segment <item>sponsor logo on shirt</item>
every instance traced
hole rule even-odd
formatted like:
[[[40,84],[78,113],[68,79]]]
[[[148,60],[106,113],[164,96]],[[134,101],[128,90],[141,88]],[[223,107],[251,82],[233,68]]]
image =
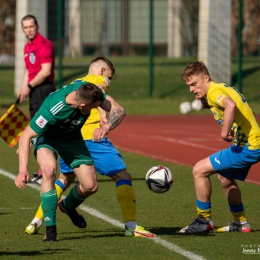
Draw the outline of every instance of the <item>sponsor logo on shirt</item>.
[[[217,99],[218,102],[220,102],[221,98],[222,100],[223,95],[220,95]]]
[[[34,54],[34,52],[30,52],[29,61],[30,59],[31,64],[34,64],[36,60],[36,58]]]
[[[44,128],[44,127],[48,122],[43,116],[39,116],[37,120],[36,119],[36,123],[40,128]]]

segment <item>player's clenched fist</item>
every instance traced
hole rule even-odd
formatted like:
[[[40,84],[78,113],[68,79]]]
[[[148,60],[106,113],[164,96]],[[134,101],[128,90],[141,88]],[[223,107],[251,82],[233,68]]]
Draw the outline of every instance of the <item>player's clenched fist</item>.
[[[19,188],[25,188],[25,184],[29,181],[30,177],[29,173],[27,172],[28,173],[24,172],[26,173],[19,173],[15,179],[15,185]]]

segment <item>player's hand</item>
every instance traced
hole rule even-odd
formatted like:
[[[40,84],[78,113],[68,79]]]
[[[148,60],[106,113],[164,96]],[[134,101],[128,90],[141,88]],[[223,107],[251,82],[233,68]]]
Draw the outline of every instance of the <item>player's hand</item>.
[[[29,181],[30,177],[29,173],[27,172],[20,172],[15,179],[15,185],[19,188],[25,188],[25,184]]]
[[[92,141],[98,141],[98,142],[102,140],[109,131],[109,128],[108,130],[105,124],[104,126],[100,128],[96,128],[93,133],[92,137]]]
[[[234,131],[232,130],[230,130],[229,134],[225,136],[221,136],[224,141],[229,142],[233,142],[235,138],[234,135]]]

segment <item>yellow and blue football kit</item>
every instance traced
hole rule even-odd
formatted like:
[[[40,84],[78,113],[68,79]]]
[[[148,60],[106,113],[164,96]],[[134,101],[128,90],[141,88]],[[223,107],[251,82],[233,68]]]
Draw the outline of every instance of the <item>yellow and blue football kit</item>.
[[[229,179],[237,179],[243,181],[246,177],[251,166],[260,160],[260,128],[252,110],[248,104],[244,96],[236,89],[225,84],[218,84],[214,82],[211,82],[207,96],[207,100],[215,119],[221,128],[223,125],[223,121],[224,109],[222,105],[223,100],[227,97],[230,97],[236,104],[235,118],[231,128],[233,130],[235,138],[232,145],[228,148],[211,155],[210,158],[211,163],[216,172]]]
[[[252,110],[248,104],[245,98],[237,89],[222,83],[211,82],[209,88],[207,95],[207,100],[215,119],[221,128],[223,127],[224,113],[224,108],[222,105],[224,99],[228,97],[232,99],[236,104],[235,118],[230,129],[234,132],[234,141],[229,147],[209,156],[210,161],[215,171],[219,174],[228,179],[237,179],[243,181],[245,180],[252,165],[260,161],[260,129],[258,123]],[[247,223],[247,222],[242,201],[239,205],[233,205],[229,203],[230,210],[233,215],[235,222],[243,224]],[[202,202],[198,200],[196,202],[198,214],[201,218],[209,219],[211,214],[211,202]],[[242,232],[248,232],[252,231],[250,225],[248,228],[244,228]],[[226,228],[219,228],[217,232],[223,232]]]

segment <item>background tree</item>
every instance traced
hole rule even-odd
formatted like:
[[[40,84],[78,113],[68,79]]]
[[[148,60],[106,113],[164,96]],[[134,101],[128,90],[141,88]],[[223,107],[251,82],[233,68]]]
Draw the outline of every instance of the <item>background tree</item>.
[[[253,55],[259,54],[260,40],[260,0],[243,0],[243,23],[242,36],[243,54],[244,56]],[[231,24],[232,42],[232,55],[237,55],[237,50],[238,38],[237,40],[238,33],[239,13],[238,9],[239,9],[239,0],[232,0],[232,20]]]
[[[3,54],[14,54],[15,46],[14,47],[15,27],[15,11],[16,1],[14,0],[1,0],[0,3],[0,55]]]

